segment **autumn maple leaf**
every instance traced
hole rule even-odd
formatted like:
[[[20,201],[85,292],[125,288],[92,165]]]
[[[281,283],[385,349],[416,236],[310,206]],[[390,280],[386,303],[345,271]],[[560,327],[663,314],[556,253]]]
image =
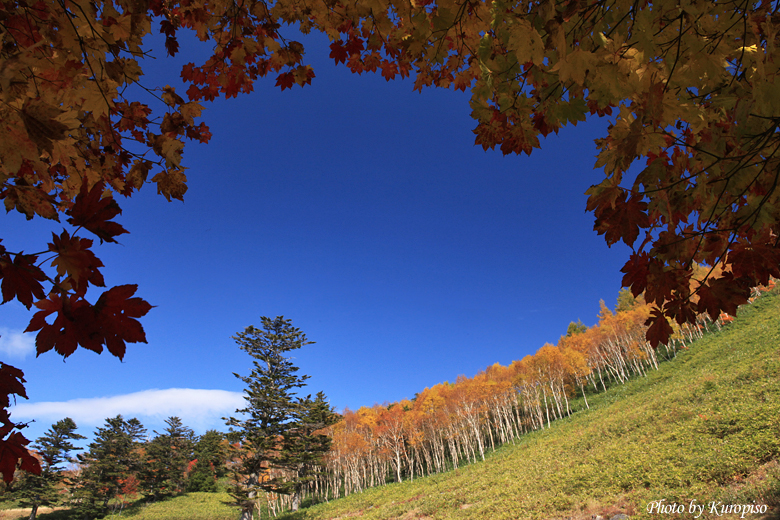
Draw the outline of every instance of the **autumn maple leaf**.
[[[671,336],[673,331],[662,311],[656,308],[651,311],[651,316],[646,320],[645,325],[649,325],[646,335],[646,337],[652,348],[656,348],[660,344],[666,344]]]
[[[65,358],[74,353],[79,345],[97,353],[102,352],[102,338],[99,331],[99,324],[96,320],[94,309],[87,301],[74,295],[63,297],[56,293],[51,293],[48,298],[39,301],[34,304],[40,309],[32,318],[25,332],[39,331],[36,337],[36,355],[40,355],[52,349]],[[56,318],[52,324],[46,323],[45,318],[56,312]]]
[[[77,295],[83,296],[86,292],[89,283],[101,287],[105,285],[103,277],[98,268],[103,267],[103,263],[99,260],[89,248],[92,246],[93,241],[75,236],[71,237],[64,229],[59,237],[53,234],[53,242],[49,244],[49,250],[58,254],[52,262],[52,266],[56,266],[59,276],[67,274],[72,281]]]
[[[83,227],[96,235],[101,241],[116,242],[114,237],[121,234],[128,233],[119,223],[109,221],[121,213],[121,209],[112,196],[102,197],[106,187],[103,182],[96,183],[91,189],[87,189],[87,182],[83,182],[80,193],[76,198],[72,207],[67,213],[72,216],[66,222],[78,227]]]
[[[30,441],[19,432],[15,432],[10,435],[8,439],[0,439],[0,472],[2,472],[4,482],[8,483],[12,481],[17,468],[30,473],[37,474],[41,473],[40,463],[25,447]]]
[[[291,72],[286,72],[279,75],[276,82],[275,86],[280,86],[282,91],[288,88],[292,88],[295,81],[294,76]]]
[[[120,359],[125,355],[125,342],[141,342],[146,343],[146,338],[144,330],[137,318],[144,316],[153,307],[140,297],[132,297],[137,289],[137,285],[124,285],[115,287],[103,293],[95,304],[96,318],[101,325],[101,331],[104,341],[109,352]]]
[[[330,44],[331,53],[330,51],[329,57],[334,59],[337,64],[344,63],[349,56],[348,51],[343,47],[343,43],[340,39]]]
[[[46,277],[42,270],[35,265],[37,256],[18,253],[12,261],[10,255],[5,253],[0,255],[0,278],[2,278],[2,286],[3,304],[15,298],[29,309],[33,303],[33,297],[40,299],[46,297],[43,288],[40,282],[45,281]]]
[[[738,306],[747,303],[750,294],[750,290],[747,284],[740,286],[732,273],[726,272],[719,278],[711,279],[699,288],[697,293],[699,297],[697,304],[699,313],[707,312],[713,320],[717,319],[722,311],[732,316],[736,316]]]
[[[15,367],[0,362],[0,399],[4,409],[11,404],[8,395],[17,395],[26,399],[27,397],[23,383],[25,382],[23,371]]]
[[[631,289],[633,296],[637,297],[646,289],[650,260],[650,256],[645,252],[638,254],[634,252],[621,270],[625,274],[622,280],[622,285]]]
[[[41,470],[40,463],[25,447],[29,442],[21,433],[11,431],[25,426],[12,423],[7,408],[11,405],[9,396],[14,395],[27,398],[26,392],[23,383],[25,382],[23,372],[17,368],[0,362],[0,403],[3,407],[0,411],[0,471],[3,475],[3,480],[7,483],[12,481],[16,469],[21,469],[30,473],[40,474]]]
[[[769,283],[770,277],[780,278],[780,248],[755,243],[751,245],[741,244],[737,244],[733,246],[732,250],[728,255],[728,261],[732,266],[732,270],[735,277],[748,277],[760,284],[765,285]]]

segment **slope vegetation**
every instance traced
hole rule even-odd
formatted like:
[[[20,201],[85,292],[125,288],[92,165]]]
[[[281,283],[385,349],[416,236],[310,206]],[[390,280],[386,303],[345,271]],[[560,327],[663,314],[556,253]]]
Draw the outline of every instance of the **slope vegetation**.
[[[741,518],[743,513],[728,513],[731,505],[753,505],[752,511],[768,510],[763,514],[744,514],[744,518],[775,518],[780,501],[780,299],[776,291],[741,309],[739,318],[722,330],[706,336],[655,372],[591,398],[591,407],[497,450],[485,462],[469,465],[448,473],[380,487],[281,517],[287,520],[360,518],[373,519],[565,519],[590,519],[593,514],[608,517],[622,511],[634,518],[720,518]],[[691,505],[704,507],[702,513]]]

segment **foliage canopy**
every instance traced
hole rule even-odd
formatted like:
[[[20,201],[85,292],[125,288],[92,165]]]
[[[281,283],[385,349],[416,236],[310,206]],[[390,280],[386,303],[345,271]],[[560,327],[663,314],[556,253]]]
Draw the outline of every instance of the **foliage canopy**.
[[[319,31],[331,38],[330,57],[354,72],[380,72],[387,80],[414,75],[414,85],[470,90],[476,144],[508,153],[531,153],[541,137],[594,115],[615,117],[605,136],[595,141],[599,151],[596,167],[604,169],[605,179],[587,191],[596,229],[610,245],[622,241],[634,250],[623,268],[623,284],[654,306],[646,338],[656,347],[673,333],[668,319],[691,323],[697,313],[731,313],[748,299],[750,288],[780,276],[778,177],[780,173],[780,85],[778,78],[778,2],[770,0],[659,0],[651,2],[620,0],[389,0],[343,1],[257,0],[5,0],[0,10],[0,197],[8,210],[71,224],[36,254],[0,247],[3,303],[14,299],[37,310],[26,330],[37,331],[37,353],[53,350],[66,357],[79,347],[123,357],[127,343],[147,340],[139,320],[152,306],[135,295],[136,285],[113,286],[92,303],[86,299],[88,287],[106,285],[87,233],[109,243],[127,231],[113,219],[122,211],[114,196],[129,196],[149,182],[167,199],[181,199],[187,190],[183,153],[185,139],[208,142],[210,129],[199,119],[203,101],[249,93],[258,78],[271,75],[282,90],[311,83],[315,71],[303,62],[304,45],[282,37],[282,26],[293,23],[304,33]],[[147,50],[142,39],[154,29],[164,34],[167,54],[176,55],[184,29],[213,44],[213,54],[203,63],[185,65],[180,75],[188,85],[184,99],[173,87],[143,86],[166,105],[162,114],[143,101],[138,87]],[[22,456],[24,441],[8,420],[0,438],[9,456]],[[3,370],[2,386],[13,387],[22,377]],[[6,480],[14,473],[4,454],[0,462]],[[718,268],[697,275],[696,263]]]

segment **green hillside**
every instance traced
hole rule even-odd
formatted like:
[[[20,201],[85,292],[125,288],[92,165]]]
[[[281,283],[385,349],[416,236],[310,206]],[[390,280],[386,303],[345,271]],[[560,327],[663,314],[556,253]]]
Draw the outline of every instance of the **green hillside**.
[[[633,518],[672,519],[697,518],[697,514],[688,512],[692,502],[705,508],[698,518],[780,518],[780,291],[776,290],[740,310],[739,318],[716,333],[709,334],[671,361],[661,364],[659,370],[589,398],[591,408],[554,423],[551,428],[531,433],[491,454],[486,461],[465,466],[451,472],[382,487],[278,517],[282,520],[345,519],[553,519],[589,520],[598,514],[607,520],[620,512]],[[134,520],[232,520],[238,517],[238,511],[221,503],[229,498],[225,493],[192,493],[149,505],[139,502],[119,515]],[[723,514],[724,507],[747,504],[767,507],[767,514]],[[685,512],[649,512],[654,500],[665,507],[681,505]],[[66,510],[38,516],[43,520],[62,520],[71,518]],[[574,409],[585,408],[574,402]]]
[[[529,434],[515,444],[498,449],[488,460],[444,474],[386,486],[281,517],[288,520],[352,518],[379,519],[558,519],[590,519],[593,514],[609,517],[622,511],[634,518],[695,518],[687,512],[692,501],[705,507],[701,518],[740,518],[742,514],[721,514],[731,504],[765,505],[772,512],[780,503],[780,296],[768,293],[754,304],[741,309],[739,318],[721,331],[709,335],[648,376],[611,389],[591,399],[591,407],[554,424],[550,429]],[[684,504],[685,513],[648,513],[653,501],[664,499],[661,505]],[[763,516],[747,514],[746,519]]]

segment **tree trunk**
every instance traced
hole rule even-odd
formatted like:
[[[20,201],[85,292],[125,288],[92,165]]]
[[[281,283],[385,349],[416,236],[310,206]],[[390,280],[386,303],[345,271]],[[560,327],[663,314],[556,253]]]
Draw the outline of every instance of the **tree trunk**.
[[[38,504],[34,504],[32,507],[31,513],[29,519],[30,520],[35,520],[36,518],[37,513],[38,509]]]
[[[254,506],[251,506],[243,508],[242,507],[240,519],[238,520],[253,520],[253,516]]]
[[[302,490],[300,486],[296,486],[295,490],[292,496],[291,511],[295,512],[299,510],[300,505],[301,501]]]

